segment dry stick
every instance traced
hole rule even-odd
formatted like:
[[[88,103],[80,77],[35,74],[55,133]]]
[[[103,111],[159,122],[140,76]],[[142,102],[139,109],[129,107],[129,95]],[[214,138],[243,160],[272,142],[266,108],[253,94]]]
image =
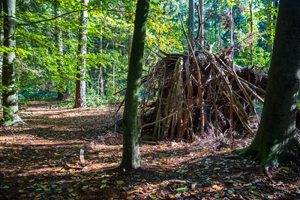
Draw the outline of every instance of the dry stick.
[[[213,65],[212,65],[214,68],[218,73],[223,81],[225,85],[225,87],[228,93],[230,94],[232,91],[230,87],[229,86],[228,80],[224,77],[222,72],[221,70],[223,69],[219,69],[219,67],[214,63],[216,62],[214,57],[210,54],[208,55],[210,56],[213,63]],[[240,102],[234,97],[235,95],[233,94],[234,102],[235,100],[236,105],[238,105],[238,107],[241,113],[244,118],[245,119],[247,120],[249,118],[248,115],[240,104]],[[220,84],[219,85],[221,88]]]
[[[146,89],[149,83],[149,76],[150,70],[150,66],[149,64],[147,76],[147,80],[144,87],[143,97],[139,107],[139,115],[138,130],[138,134],[140,138],[142,137],[141,132],[142,134],[141,127],[141,116],[142,112],[141,110],[142,106],[145,101],[145,97]]]
[[[164,112],[164,116],[167,116],[169,112],[168,112],[170,108],[170,100],[172,93],[173,95],[174,84],[171,88],[171,89],[168,94],[165,108]],[[170,121],[172,120],[166,120],[168,121],[164,121],[163,124],[163,138],[167,137],[167,134],[169,129]]]
[[[159,96],[160,94],[159,98],[159,102],[158,109],[157,113],[156,120],[161,119],[161,110],[162,104],[161,106],[162,102],[161,101],[163,93],[164,85],[164,79],[166,72],[166,65],[164,62],[164,73],[160,80],[161,86]],[[155,125],[153,137],[153,141],[155,136],[157,131],[158,131],[158,137],[157,137],[159,141],[160,133],[160,123],[156,124]]]
[[[176,86],[177,94],[177,99],[178,103],[177,105],[177,109],[179,113],[178,114],[178,125],[177,138],[182,138],[180,133],[181,133],[183,128],[182,119],[182,101],[183,103],[182,94],[183,96],[182,87],[182,75],[181,77],[182,71],[183,60],[181,57],[178,59],[179,63],[176,70],[177,70],[177,77],[179,77],[175,80],[177,80],[177,88]]]
[[[236,102],[232,102],[236,105],[234,106],[233,107],[238,116],[240,120],[244,126],[250,133],[253,137],[254,133],[251,128],[251,126],[250,128],[248,124],[244,119],[244,118],[240,113],[237,104],[234,103]],[[230,96],[223,91],[223,93],[230,101]]]
[[[266,91],[256,86],[251,83],[240,77],[238,78],[243,82],[247,84],[254,89],[256,89],[258,91],[263,93],[264,95],[266,92]]]
[[[191,101],[193,93],[192,95],[192,84],[190,79],[191,73],[190,75],[189,63],[189,59],[186,59],[186,61],[184,65],[185,67],[186,80],[187,94],[187,103],[186,101],[187,107],[190,107],[192,103]],[[181,136],[183,137],[184,133],[185,133],[185,129],[187,125],[189,118],[190,115],[191,117],[190,111],[189,109],[189,117],[187,112],[185,112],[184,117],[183,124],[183,128]]]
[[[168,95],[167,98],[165,109],[165,116],[169,115],[168,114],[168,112],[171,106],[170,107],[170,103],[171,99],[170,99],[173,94],[173,90],[176,88],[176,84],[173,84],[173,85],[170,90]],[[163,135],[164,139],[167,135],[169,128],[171,120],[170,119],[166,121],[165,120],[163,124],[164,132],[164,137]],[[179,64],[180,63],[182,59],[180,59],[178,58],[176,62],[174,71],[176,72],[177,69]],[[172,126],[175,122],[173,120]],[[172,110],[172,107],[170,111],[172,112],[173,108]],[[177,79],[178,78],[174,79],[177,80]],[[177,76],[177,73],[176,74]],[[172,103],[173,105],[173,102]]]
[[[199,65],[195,55],[195,52],[188,38],[186,31],[184,27],[182,18],[181,17],[180,13],[179,12],[179,17],[184,33],[190,49],[192,53],[194,59],[197,67],[198,83],[198,92],[200,103],[200,111],[202,120],[201,121],[202,124],[201,129],[201,133],[203,136],[204,132],[204,115],[203,102],[203,97],[201,85],[201,73]]]
[[[254,90],[249,87],[246,83],[242,82],[242,83],[247,90],[255,97],[259,100],[257,101],[260,101],[261,103],[265,103],[264,102],[263,98],[258,95]]]
[[[149,101],[151,94],[151,88],[149,85],[148,96],[148,97],[145,103],[145,105],[143,109],[143,113],[144,113],[147,111],[144,112],[144,110],[146,107]],[[155,66],[151,72],[152,74],[152,78],[153,80],[155,75],[156,69],[156,68]],[[154,83],[154,81],[151,82]],[[149,74],[148,76],[150,76]],[[150,80],[149,81],[150,83]]]
[[[230,88],[228,84],[229,84],[227,78],[226,80],[222,73],[220,69],[215,65],[217,64],[213,64],[213,66],[218,72],[218,73],[225,84],[226,89],[229,94],[232,93],[234,102],[238,109],[239,113],[237,112],[238,116],[240,112],[244,119],[241,119],[241,121],[247,129],[247,126],[245,121],[244,123],[245,119],[244,121],[245,118],[246,120],[250,117],[248,115],[241,104],[237,99],[234,93],[233,94],[231,89],[230,91]],[[215,61],[214,56],[212,59],[214,63]],[[219,86],[221,87],[220,84]],[[229,98],[230,100],[230,97]]]
[[[252,111],[255,115],[256,114],[255,105],[254,107],[253,103],[250,98],[248,94],[243,86],[240,81],[234,69],[234,62],[232,59],[233,64],[232,62],[232,71],[235,79],[239,87],[242,91],[244,95],[249,103]]]
[[[181,54],[173,54],[175,53],[171,54],[167,53],[160,49],[158,50],[166,56],[169,57],[182,57],[187,58],[188,56],[189,55]]]
[[[173,113],[162,119],[158,121],[157,121],[147,124],[141,126],[142,129],[149,126],[154,125],[163,121],[173,116],[179,112],[180,111],[177,111]],[[190,107],[189,107],[183,110],[185,111],[194,107],[192,106]]]
[[[300,132],[300,131],[297,127],[296,130],[298,133],[299,136]]]
[[[213,75],[216,81],[215,85],[214,86],[214,101],[215,117],[215,126],[217,127],[218,122],[217,107],[216,102],[217,100],[216,95],[217,97],[216,88],[219,83],[219,81],[216,76],[216,72],[214,68],[212,68]],[[214,130],[216,130],[215,133],[216,136],[217,134],[217,128]]]
[[[172,107],[177,108],[177,112],[179,112],[178,107],[178,99],[177,101],[178,94],[177,85],[180,84],[176,81],[174,84],[173,90],[174,90],[173,92]],[[178,115],[174,115],[173,118],[172,122],[171,131],[170,139],[172,140],[174,137],[175,132],[175,128],[179,121],[178,119]],[[178,66],[181,60],[178,59],[178,61],[176,63],[174,71],[175,76],[175,80],[178,80],[178,78],[177,78],[179,74],[177,73],[178,71]]]
[[[158,57],[163,58],[162,56],[157,53],[149,47],[147,47],[150,51],[158,56]]]

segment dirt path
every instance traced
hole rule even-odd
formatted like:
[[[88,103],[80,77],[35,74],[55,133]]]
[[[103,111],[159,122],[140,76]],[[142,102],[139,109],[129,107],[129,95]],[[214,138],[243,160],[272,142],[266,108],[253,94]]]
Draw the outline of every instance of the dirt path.
[[[122,156],[121,137],[100,137],[110,134],[111,122],[112,110],[108,108],[98,109],[49,109],[49,102],[37,101],[22,109],[20,113],[27,125],[0,129],[0,199],[117,199],[300,199],[300,163],[299,159],[276,169],[271,169],[269,177],[265,175],[257,164],[250,160],[236,157],[230,148],[224,147],[217,150],[213,148],[215,144],[207,140],[202,140],[191,144],[185,143],[166,142],[155,145],[141,144],[142,167],[136,170],[121,172],[114,170],[120,163]],[[236,141],[236,147],[240,148],[250,143],[251,139]],[[84,153],[85,167],[80,160],[80,151],[84,146]]]

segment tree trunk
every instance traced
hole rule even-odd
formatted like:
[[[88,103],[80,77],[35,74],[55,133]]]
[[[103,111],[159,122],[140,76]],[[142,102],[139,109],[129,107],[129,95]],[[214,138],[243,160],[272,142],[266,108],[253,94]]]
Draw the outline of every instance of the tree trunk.
[[[0,77],[2,77],[2,73],[3,59],[3,54],[4,53],[0,52]],[[0,43],[3,44],[2,42],[3,38],[3,27],[0,27]],[[0,1],[0,15],[3,16],[3,1]],[[2,78],[0,78],[0,85],[1,87]],[[1,106],[1,102],[0,104]]]
[[[267,36],[267,51],[270,52],[272,48],[271,36],[272,34],[272,25],[271,21],[272,19],[271,10],[270,10],[272,7],[272,1],[274,0],[268,0],[268,10],[269,8],[267,19],[267,23],[269,28],[266,30],[268,31]]]
[[[4,124],[7,125],[20,124],[24,124],[24,123],[18,114],[18,99],[17,88],[15,83],[16,79],[14,71],[15,71],[15,55],[14,48],[16,47],[15,30],[15,16],[16,0],[3,0],[3,11],[8,15],[4,17],[4,46],[11,50],[4,53],[3,66],[2,83],[5,88],[3,91],[3,105],[4,107],[3,112]]]
[[[58,92],[57,100],[63,100],[65,94],[64,83],[64,79],[62,76],[62,59],[63,51],[62,34],[62,30],[58,27],[56,27],[55,33],[55,37],[57,45],[57,49],[59,54],[59,58],[61,58],[57,60],[58,66],[58,68],[59,80],[57,84],[57,88]],[[55,14],[55,18],[56,17],[60,15],[59,5],[59,3],[57,0],[54,5]],[[58,20],[61,20],[61,17],[58,17]]]
[[[140,158],[138,138],[139,138],[137,127],[137,113],[139,93],[141,82],[144,48],[146,32],[147,24],[147,16],[148,18],[150,0],[139,0],[137,3],[136,12],[136,16],[134,24],[134,31],[132,47],[132,51],[130,59],[130,64],[127,81],[127,89],[125,97],[125,105],[123,117],[123,155],[122,162],[119,168],[130,169],[139,167],[141,163]]]
[[[86,59],[85,57],[87,53],[87,36],[88,16],[88,12],[86,7],[87,7],[89,0],[82,0],[82,5],[84,9],[81,14],[80,19],[81,17],[81,25],[83,28],[79,30],[78,49],[78,54],[79,60],[77,69],[76,90],[75,104],[74,108],[82,108],[86,107],[86,85],[85,81],[86,75]]]
[[[200,11],[200,15],[199,19],[201,19],[201,23],[205,22],[204,21],[204,11],[203,0],[199,0]],[[198,28],[201,28],[200,34],[200,38],[199,41],[203,48],[204,46],[204,24],[200,27]]]
[[[249,1],[250,18],[250,32],[252,40],[251,39],[250,46],[250,64],[251,68],[253,66],[253,62],[254,48],[253,43],[254,37],[253,33],[254,35],[253,28],[253,15],[252,0]]]
[[[129,32],[128,39],[128,71],[129,69],[130,62],[130,58],[132,47],[132,36]]]
[[[191,44],[193,44],[193,36],[195,23],[194,12],[195,8],[194,7],[194,0],[189,0],[189,25],[188,36]]]
[[[297,106],[297,101],[300,78],[299,70],[300,68],[300,54],[298,50],[300,46],[300,38],[299,34],[300,28],[299,24],[300,12],[300,0],[281,0],[276,28],[274,47],[274,51],[271,62],[266,93],[266,97],[261,121],[257,135],[250,146],[242,151],[242,156],[247,156],[252,155],[264,166],[276,166],[280,163],[290,158],[289,156],[296,146],[299,152],[300,150],[300,145],[296,135],[295,123]]]
[[[233,17],[233,9],[231,4],[230,13],[230,44],[231,46],[234,44],[233,37],[234,27],[233,24],[234,26]]]
[[[98,85],[98,94],[103,95],[104,95],[103,88],[103,67],[101,63],[99,66],[99,70]],[[103,42],[102,27],[100,29],[101,38],[100,36],[100,54],[102,57],[103,53]]]

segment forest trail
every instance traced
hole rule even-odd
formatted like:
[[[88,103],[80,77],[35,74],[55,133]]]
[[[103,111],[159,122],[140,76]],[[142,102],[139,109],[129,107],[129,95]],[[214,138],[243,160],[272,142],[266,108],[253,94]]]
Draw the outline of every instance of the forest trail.
[[[269,176],[265,175],[257,164],[251,160],[235,157],[235,150],[249,145],[252,137],[234,141],[232,147],[218,145],[208,139],[200,139],[194,143],[176,142],[161,142],[156,145],[140,144],[140,149],[142,160],[142,166],[135,170],[119,172],[115,169],[120,164],[122,157],[122,140],[120,135],[112,132],[112,119],[113,109],[109,107],[94,109],[90,108],[82,109],[59,109],[58,102],[34,101],[21,109],[20,114],[27,124],[23,126],[1,127],[0,132],[0,199],[138,199],[300,199],[300,178],[299,159],[278,168],[269,170]],[[80,149],[84,149],[84,166],[80,158]]]

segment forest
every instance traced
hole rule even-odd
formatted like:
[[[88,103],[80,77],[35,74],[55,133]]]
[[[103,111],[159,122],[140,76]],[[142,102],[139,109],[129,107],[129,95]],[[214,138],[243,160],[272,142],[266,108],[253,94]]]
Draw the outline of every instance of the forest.
[[[0,0],[0,199],[185,199],[300,199],[300,33],[300,1],[295,0],[61,0]]]

